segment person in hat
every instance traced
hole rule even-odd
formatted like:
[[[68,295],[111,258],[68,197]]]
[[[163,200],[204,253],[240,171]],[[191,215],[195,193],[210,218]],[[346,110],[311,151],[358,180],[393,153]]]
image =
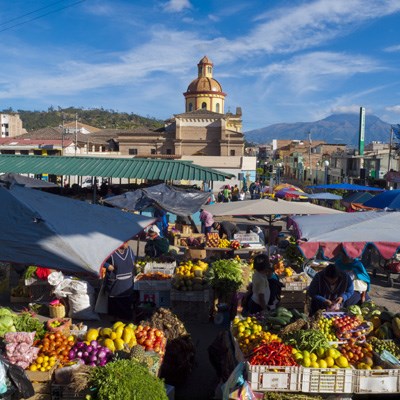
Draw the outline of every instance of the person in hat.
[[[233,240],[234,238],[234,234],[239,233],[240,231],[238,227],[233,223],[228,221],[224,221],[220,222],[214,222],[212,226],[214,230],[218,230],[218,232],[221,239],[225,236],[228,240]]]
[[[157,225],[151,225],[147,230],[147,241],[145,247],[145,255],[154,258],[158,257],[169,252],[169,243],[168,239],[160,236],[160,230]]]

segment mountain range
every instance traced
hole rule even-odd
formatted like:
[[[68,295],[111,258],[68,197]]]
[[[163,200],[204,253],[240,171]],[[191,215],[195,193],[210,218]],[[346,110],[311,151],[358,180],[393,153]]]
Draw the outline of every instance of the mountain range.
[[[270,125],[266,127],[249,131],[244,133],[246,141],[258,144],[265,144],[270,143],[273,139],[284,140],[290,140],[290,139],[307,141],[309,131],[313,140],[320,140],[330,144],[346,144],[350,146],[357,146],[359,134],[359,114],[333,114],[321,120],[313,122],[281,123]],[[388,143],[390,138],[391,124],[383,121],[378,117],[373,115],[366,115],[365,122],[365,144],[376,141]]]

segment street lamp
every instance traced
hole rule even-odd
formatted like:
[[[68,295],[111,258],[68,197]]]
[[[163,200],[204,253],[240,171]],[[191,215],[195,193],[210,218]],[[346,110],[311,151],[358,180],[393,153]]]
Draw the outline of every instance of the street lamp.
[[[324,184],[328,184],[328,174],[329,162],[328,160],[324,160],[323,164],[325,169],[324,182]]]

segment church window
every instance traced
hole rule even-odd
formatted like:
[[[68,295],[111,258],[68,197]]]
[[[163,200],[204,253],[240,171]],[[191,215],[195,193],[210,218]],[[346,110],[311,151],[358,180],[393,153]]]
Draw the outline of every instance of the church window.
[[[151,154],[153,155],[157,154],[156,151],[156,149],[151,149]]]
[[[230,156],[235,156],[235,150],[230,150]]]
[[[166,153],[167,155],[171,155],[172,154],[172,150],[170,149],[166,149]]]
[[[128,150],[130,156],[131,155],[137,155],[138,153],[138,149],[136,148],[131,148]]]
[[[193,111],[193,104],[191,103],[189,103],[188,110],[189,112]]]
[[[207,105],[205,101],[204,103],[203,101],[201,109],[202,108],[203,109],[207,109]]]
[[[220,105],[218,102],[216,105],[216,112],[219,113],[220,111]]]
[[[212,69],[211,66],[209,66],[207,67],[207,71],[210,75],[212,73]]]

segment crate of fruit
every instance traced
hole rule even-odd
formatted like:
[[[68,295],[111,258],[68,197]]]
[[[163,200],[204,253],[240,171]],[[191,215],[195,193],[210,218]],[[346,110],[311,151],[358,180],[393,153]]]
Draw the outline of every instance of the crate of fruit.
[[[165,263],[152,261],[151,262],[147,262],[145,266],[144,267],[144,273],[155,273],[157,272],[169,275],[173,275],[174,272],[176,267],[177,266],[176,261],[170,262],[163,262]]]
[[[157,271],[157,272],[140,273],[135,277],[134,282],[134,290],[144,291],[145,290],[155,290],[153,291],[159,290],[163,291],[164,290],[171,290],[172,275]]]
[[[301,391],[311,393],[353,393],[353,369],[349,368],[302,368],[302,376]]]
[[[50,369],[42,371],[40,370],[34,370],[36,371],[30,370],[25,370],[25,373],[28,378],[31,382],[46,382],[51,381],[56,368],[58,368],[58,363],[56,362]]]
[[[252,390],[255,391],[262,391],[297,392],[301,391],[301,378],[302,376],[300,367],[288,366],[274,366],[252,365],[246,362],[247,372],[247,378]]]

